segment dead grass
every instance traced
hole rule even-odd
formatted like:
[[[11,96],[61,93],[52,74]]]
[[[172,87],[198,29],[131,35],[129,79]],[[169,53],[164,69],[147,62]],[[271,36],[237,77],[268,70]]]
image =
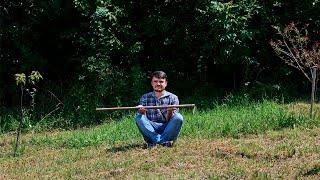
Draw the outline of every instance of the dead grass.
[[[25,147],[24,153],[20,157],[14,158],[10,156],[11,147],[10,142],[11,136],[0,138],[1,145],[0,174],[0,179],[117,179],[138,179],[142,178],[163,179],[273,179],[320,179],[320,128],[296,128],[277,131],[271,131],[263,134],[242,136],[238,138],[224,138],[214,139],[210,137],[206,139],[189,139],[185,138],[179,139],[178,143],[172,148],[157,147],[152,149],[145,149],[142,141],[130,143],[126,142],[118,142],[113,146],[108,145],[92,146],[77,149],[73,148],[59,148],[35,146],[29,143],[30,136],[26,135],[23,143]]]
[[[310,105],[309,103],[301,102],[295,102],[297,103],[292,103],[288,105],[290,111],[291,109],[291,112],[295,112],[297,114],[301,114],[299,115],[305,114],[303,115],[311,113],[310,112]],[[314,106],[314,114],[315,118],[320,118],[320,105],[319,103],[315,103]]]

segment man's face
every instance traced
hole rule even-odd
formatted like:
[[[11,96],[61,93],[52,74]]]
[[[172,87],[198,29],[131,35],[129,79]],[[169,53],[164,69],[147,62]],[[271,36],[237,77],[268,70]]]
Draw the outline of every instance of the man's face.
[[[153,77],[151,81],[151,84],[154,90],[154,91],[159,92],[160,92],[164,91],[167,85],[167,80],[165,79],[161,79],[154,77]]]

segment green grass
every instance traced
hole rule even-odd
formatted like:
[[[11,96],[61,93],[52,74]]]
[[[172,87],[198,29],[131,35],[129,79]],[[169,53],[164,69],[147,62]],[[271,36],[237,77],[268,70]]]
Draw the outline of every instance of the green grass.
[[[122,119],[91,128],[86,128],[70,131],[62,131],[30,132],[22,134],[22,143],[19,150],[20,156],[12,158],[12,145],[15,137],[13,133],[4,134],[0,135],[0,179],[49,179],[53,177],[59,179],[93,179],[118,178],[197,179],[248,179],[301,178],[316,179],[320,174],[319,170],[320,164],[320,143],[319,114],[313,119],[308,118],[307,107],[303,104],[293,104],[289,105],[281,104],[271,101],[265,101],[258,103],[239,105],[215,105],[212,109],[200,110],[193,114],[188,110],[183,110],[184,123],[178,143],[172,148],[157,147],[153,149],[144,149],[143,140],[136,127],[133,113]]]
[[[268,130],[275,130],[288,127],[294,127],[298,125],[310,126],[319,124],[319,119],[311,119],[306,115],[289,111],[287,106],[277,104],[274,102],[266,101],[261,103],[244,106],[235,106],[231,107],[225,105],[217,106],[211,110],[199,111],[194,114],[189,111],[182,111],[184,118],[184,124],[181,133],[181,137],[196,138],[210,138],[231,136],[236,137],[247,134],[254,134],[264,132]],[[47,144],[47,146],[58,147],[78,148],[79,147],[94,146],[102,144],[106,144],[112,146],[114,143],[123,141],[128,142],[135,142],[142,138],[136,127],[134,120],[134,115],[132,114],[118,121],[115,121],[98,126],[94,128],[74,130],[75,131],[64,131],[57,133],[50,133],[50,132],[39,135],[32,136],[29,143],[37,145]]]
[[[313,120],[309,118],[306,114],[296,113],[289,111],[288,107],[283,105],[278,104],[274,102],[264,101],[265,102],[245,106],[241,105],[237,106],[232,106],[222,105],[207,111],[200,112],[195,116],[187,114],[186,118],[188,122],[186,124],[184,134],[188,136],[188,135],[204,137],[217,136],[238,136],[244,134],[260,133],[261,132],[289,127],[293,127],[302,124],[307,125],[317,124],[318,120]]]

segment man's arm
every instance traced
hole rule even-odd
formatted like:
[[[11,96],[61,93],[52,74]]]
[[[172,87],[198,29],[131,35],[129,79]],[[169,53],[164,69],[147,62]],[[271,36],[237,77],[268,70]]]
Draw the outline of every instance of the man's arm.
[[[167,115],[166,116],[168,122],[172,117],[177,110],[178,112],[178,109],[176,108],[168,108],[167,111]],[[179,105],[179,100],[177,96],[174,96],[172,100],[172,104],[170,105]]]
[[[143,106],[147,105],[147,100],[145,96],[142,96],[140,99],[139,105],[136,107],[142,107],[138,109],[138,112],[143,115],[145,115],[147,110],[148,109],[143,108]]]

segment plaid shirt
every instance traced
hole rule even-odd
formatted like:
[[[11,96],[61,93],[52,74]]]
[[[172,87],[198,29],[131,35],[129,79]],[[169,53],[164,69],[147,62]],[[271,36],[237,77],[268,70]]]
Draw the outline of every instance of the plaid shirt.
[[[178,97],[175,95],[169,92],[165,91],[164,95],[163,95],[159,98],[157,98],[154,91],[153,91],[143,95],[140,99],[140,101],[139,105],[148,106],[154,106],[173,105],[178,105],[179,103]],[[167,110],[168,109],[147,109],[146,115],[149,120],[156,122],[166,122]],[[173,112],[178,112],[178,109]]]

